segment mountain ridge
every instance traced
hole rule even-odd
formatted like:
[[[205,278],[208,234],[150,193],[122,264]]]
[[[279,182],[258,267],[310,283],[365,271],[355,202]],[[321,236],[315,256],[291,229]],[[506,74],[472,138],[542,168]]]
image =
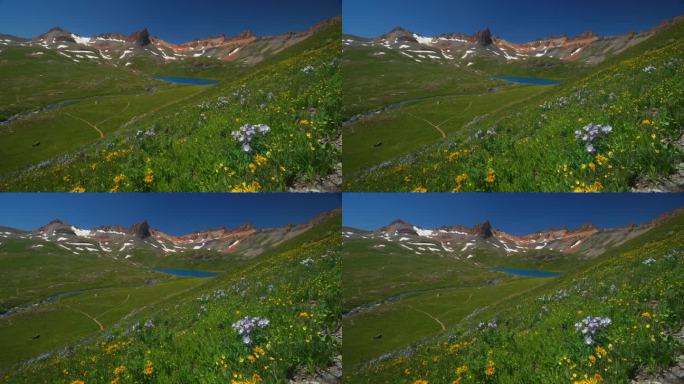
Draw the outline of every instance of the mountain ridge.
[[[128,66],[132,58],[143,57],[165,63],[181,61],[188,59],[206,58],[232,62],[239,61],[248,64],[254,64],[263,60],[266,54],[275,54],[306,39],[321,30],[341,22],[340,17],[333,17],[319,21],[304,31],[288,32],[272,36],[256,36],[252,31],[244,31],[235,36],[226,36],[222,34],[175,43],[166,41],[154,35],[145,27],[128,35],[118,32],[106,32],[90,36],[82,36],[66,30],[58,26],[53,27],[48,31],[28,39],[10,35],[1,34],[0,46],[16,45],[26,47],[40,47],[52,50],[77,62],[85,59],[102,63],[110,61],[114,64],[121,62]]]
[[[678,215],[684,214],[684,207],[661,214],[642,224],[628,224],[615,228],[600,228],[591,223],[587,223],[575,228],[560,227],[544,229],[518,236],[496,228],[488,220],[470,227],[458,224],[445,225],[432,229],[422,228],[400,219],[394,221],[375,230],[364,230],[343,226],[343,237],[350,238],[377,239],[392,242],[398,242],[402,247],[412,250],[418,254],[426,251],[467,254],[469,258],[473,257],[469,250],[481,248],[504,251],[506,255],[523,252],[545,250],[551,250],[567,253],[579,253],[588,257],[597,256],[609,248],[623,243],[656,227],[662,223]]]

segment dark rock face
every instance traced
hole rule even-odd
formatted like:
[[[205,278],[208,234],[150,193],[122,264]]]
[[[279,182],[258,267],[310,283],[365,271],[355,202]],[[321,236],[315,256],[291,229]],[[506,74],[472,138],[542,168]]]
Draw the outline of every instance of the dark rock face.
[[[486,28],[485,30],[477,32],[475,35],[475,37],[479,45],[484,47],[493,44],[493,41],[491,32],[489,28]]]
[[[134,42],[135,42],[135,44],[142,47],[150,44],[151,43],[150,38],[149,32],[148,32],[147,28],[146,28],[141,31],[136,32],[131,35],[130,40]]]
[[[150,227],[147,221],[143,222],[132,226],[131,230],[135,235],[137,237],[141,239],[145,239],[151,236],[150,229]]]
[[[479,227],[478,228],[478,237],[482,238],[483,239],[487,239],[493,236],[492,229],[491,225],[489,221],[487,221],[477,226]]]

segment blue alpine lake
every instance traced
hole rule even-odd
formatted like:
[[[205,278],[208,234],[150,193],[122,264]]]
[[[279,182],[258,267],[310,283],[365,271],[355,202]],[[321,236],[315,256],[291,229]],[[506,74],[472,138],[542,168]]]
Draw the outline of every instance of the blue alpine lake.
[[[502,76],[500,77],[496,77],[496,79],[517,83],[522,84],[545,85],[556,85],[561,83],[559,81],[544,79],[537,78],[517,77]]]
[[[192,78],[176,77],[164,77],[158,76],[153,79],[179,84],[202,85],[214,85],[219,82],[215,80],[203,79]]]
[[[192,270],[176,269],[169,269],[157,268],[159,269],[154,269],[155,271],[169,274],[178,276],[193,277],[213,277],[218,275],[218,273],[212,272]]]
[[[556,277],[560,275],[560,273],[553,272],[549,272],[537,270],[521,269],[501,268],[497,268],[496,271],[502,272],[506,273],[520,276],[533,277],[540,277],[545,278]]]

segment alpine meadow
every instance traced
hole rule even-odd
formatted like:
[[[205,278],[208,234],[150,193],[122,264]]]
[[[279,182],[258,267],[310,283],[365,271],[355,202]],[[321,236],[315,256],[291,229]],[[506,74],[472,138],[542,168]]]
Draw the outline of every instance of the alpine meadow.
[[[343,42],[344,110],[343,115],[345,191],[412,192],[518,191],[571,192],[630,191],[681,191],[683,186],[682,139],[684,120],[684,71],[684,25],[682,17],[675,17],[645,31],[602,37],[590,31],[577,36],[559,35],[518,43],[506,40],[506,31],[483,29],[474,34],[451,32],[428,37],[399,26],[377,37],[361,37],[346,31]],[[486,15],[473,15],[488,21]]]
[[[154,36],[146,29],[131,34],[103,33],[88,38],[56,27],[32,39],[0,34],[0,157],[0,191],[71,191],[75,192],[180,191],[250,192],[261,191],[335,191],[341,184],[341,140],[339,126],[341,115],[341,76],[339,68],[341,21],[338,17],[319,22],[304,31],[271,36],[255,36],[251,31],[230,37],[222,35],[175,44]]]
[[[291,382],[295,383],[339,381],[341,376],[340,211],[337,207],[300,222],[267,228],[249,224],[198,230],[179,235],[162,231],[144,221],[130,226],[106,223],[92,228],[83,228],[57,219],[31,230],[0,227],[1,292],[0,337],[3,347],[0,353],[0,383],[184,383],[193,382],[247,384]],[[269,198],[267,194],[251,195],[258,204]],[[233,211],[240,212],[239,206],[224,197]],[[119,196],[99,194],[103,203],[113,203],[107,196]],[[170,202],[179,197],[155,197]],[[312,205],[314,197],[300,200]],[[126,199],[142,199],[138,193]],[[157,225],[168,226],[170,222],[160,221]]]

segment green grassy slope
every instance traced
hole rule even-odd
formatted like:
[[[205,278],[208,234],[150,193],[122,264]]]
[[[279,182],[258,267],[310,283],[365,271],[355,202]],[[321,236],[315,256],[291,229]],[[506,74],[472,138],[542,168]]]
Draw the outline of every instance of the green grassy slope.
[[[383,361],[345,373],[347,381],[357,383],[523,383],[527,382],[626,383],[639,371],[649,371],[668,366],[683,348],[672,335],[684,325],[684,308],[680,299],[684,289],[684,235],[684,216],[679,215],[647,233],[624,244],[544,285],[524,293],[514,299],[496,302],[481,308],[476,314],[458,322],[439,337],[421,344],[403,354],[396,354]],[[588,316],[610,317],[612,323],[594,334],[595,343],[588,346],[574,324]]]
[[[587,263],[579,258],[555,252],[543,252],[532,251],[510,257],[503,256],[500,251],[483,249],[473,251],[473,258],[469,259],[428,254],[416,254],[395,243],[379,241],[385,247],[377,247],[379,240],[357,239],[345,239],[343,250],[343,294],[345,311],[356,309],[344,319],[345,341],[343,348],[346,367],[353,370],[356,365],[440,333],[485,306],[508,300],[537,287],[552,283],[555,279],[541,278],[522,278],[494,271],[495,268],[535,269],[568,273]]]
[[[80,129],[84,138],[77,136],[73,143],[65,139],[41,157],[32,158],[25,153],[42,151],[42,146],[27,148],[27,144],[35,142],[28,138],[19,140],[21,149],[6,149],[8,157],[16,158],[12,169],[17,169],[29,162],[50,157],[61,151],[66,155],[50,158],[42,167],[18,172],[5,172],[0,183],[0,190],[69,191],[73,189],[92,191],[234,191],[254,190],[283,191],[296,182],[306,183],[331,173],[340,156],[335,142],[339,135],[341,79],[338,68],[340,25],[336,24],[246,70],[238,65],[225,67],[236,70],[213,69],[213,75],[225,76],[218,85],[210,87],[176,86],[178,94],[166,101],[158,93],[142,97],[137,109],[121,104],[122,98],[106,104],[111,118],[104,122],[105,139],[92,138],[98,134],[91,126],[103,120],[105,116],[93,116],[92,109],[105,110],[86,103],[70,106],[78,118],[70,121],[63,116],[68,110],[62,107],[54,113],[57,122],[73,133]],[[230,134],[245,124],[267,124],[272,128],[268,134],[254,140],[252,153],[245,153]],[[159,73],[156,67],[142,63],[141,71]],[[72,149],[88,140],[96,143],[78,150]],[[177,64],[167,70],[172,73],[182,68]],[[20,135],[5,128],[0,134]],[[207,70],[196,74],[212,75],[211,68]],[[36,127],[32,132],[39,133],[46,128]],[[40,140],[26,131],[25,136]]]
[[[87,382],[150,382],[183,383],[200,380],[207,383],[237,382],[242,383],[278,383],[297,372],[312,372],[315,368],[328,366],[339,353],[339,342],[334,335],[338,331],[341,311],[339,243],[340,239],[340,216],[337,215],[299,236],[281,244],[258,257],[210,279],[179,278],[147,288],[154,297],[134,303],[133,308],[125,308],[124,301],[130,292],[132,302],[138,292],[112,290],[105,296],[73,296],[59,301],[65,308],[68,304],[89,314],[101,314],[105,332],[98,332],[92,321],[80,325],[95,335],[80,342],[70,342],[67,351],[24,366],[16,366],[4,373],[0,382],[17,383],[71,383],[76,380]],[[230,325],[246,316],[257,316],[269,319],[269,325],[252,333],[253,343],[246,345]],[[55,314],[55,330],[69,318],[75,321],[73,312],[63,314],[62,320]],[[108,308],[107,302],[120,304]],[[148,319],[153,325],[143,326]]]
[[[450,191],[627,191],[638,181],[656,180],[671,173],[682,158],[681,150],[675,143],[680,138],[684,115],[683,104],[684,75],[681,64],[684,59],[684,23],[678,24],[610,59],[578,77],[574,77],[540,95],[508,108],[490,111],[440,143],[423,148],[409,156],[396,159],[382,169],[349,175],[345,182],[345,190],[406,191],[415,190]],[[593,141],[596,152],[588,153],[582,140],[575,138],[575,132],[590,123],[612,126],[612,132]],[[487,131],[497,132],[494,136],[486,135]]]

